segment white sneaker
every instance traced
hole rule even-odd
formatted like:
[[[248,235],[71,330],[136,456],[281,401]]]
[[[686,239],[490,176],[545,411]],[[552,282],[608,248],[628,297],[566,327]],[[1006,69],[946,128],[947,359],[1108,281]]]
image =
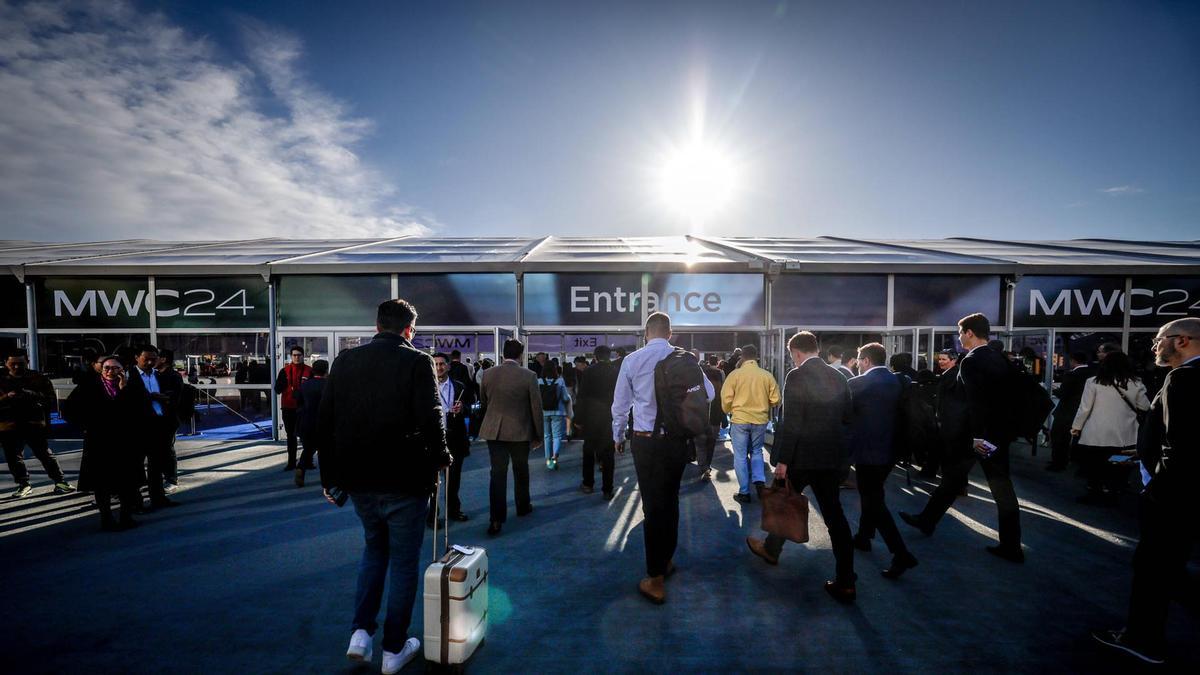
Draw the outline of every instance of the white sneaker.
[[[164,494],[173,494],[179,490],[178,485],[167,482],[164,482]]]
[[[349,660],[359,662],[371,662],[373,654],[373,641],[371,636],[363,629],[358,629],[352,634],[346,655]]]
[[[398,672],[410,661],[411,661],[420,649],[421,645],[420,640],[414,637],[410,637],[406,642],[400,653],[396,654],[383,650],[382,671],[383,675],[393,675]]]

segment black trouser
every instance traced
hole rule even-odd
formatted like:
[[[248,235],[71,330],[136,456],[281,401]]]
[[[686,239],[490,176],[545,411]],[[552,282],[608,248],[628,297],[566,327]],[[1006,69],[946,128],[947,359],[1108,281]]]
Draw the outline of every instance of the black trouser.
[[[487,441],[491,461],[490,486],[490,521],[503,524],[507,517],[507,479],[508,467],[511,459],[514,482],[514,498],[518,514],[526,512],[532,507],[529,490],[529,471],[528,462],[531,444],[527,441],[516,442],[498,441]]]
[[[584,440],[582,448],[583,459],[582,468],[582,484],[590,488],[594,486],[594,477],[596,460],[599,460],[602,476],[602,490],[606,493],[612,493],[613,487],[615,445],[611,439],[589,439]]]
[[[288,457],[287,466],[293,468],[296,464],[298,449],[298,437],[297,433],[298,419],[298,409],[292,408],[281,408],[281,415],[286,436]]]
[[[306,469],[310,469],[314,468],[314,459],[316,451],[316,444],[311,434],[300,434],[301,450],[299,460],[298,467]]]
[[[22,426],[15,430],[0,433],[0,439],[6,460],[13,478],[18,485],[26,485],[30,482],[29,473],[24,461],[24,449],[26,445],[30,447],[52,481],[58,483],[64,481],[64,475],[53,453],[49,448],[46,427]]]
[[[462,509],[459,495],[464,457],[460,457],[452,452],[453,461],[449,469],[449,476],[447,484],[442,486],[446,493],[447,512],[443,513],[440,504],[435,502],[439,496],[436,492],[430,496],[430,503],[426,522],[433,523],[436,511],[438,518],[444,518],[447,514],[452,515],[461,513]]]
[[[1077,458],[1087,482],[1087,487],[1090,492],[1096,492],[1107,491],[1111,493],[1119,493],[1123,491],[1128,482],[1130,469],[1136,464],[1114,464],[1109,461],[1110,457],[1120,454],[1127,449],[1118,447],[1076,445]]]
[[[919,518],[930,527],[935,527],[946,512],[967,485],[969,473],[977,461],[981,464],[998,510],[999,545],[1011,550],[1019,550],[1021,542],[1018,502],[1010,475],[1009,456],[1009,443],[1001,443],[991,457],[984,459],[973,451],[964,452],[961,440],[953,449],[954,454],[948,459],[940,485],[934,491]]]
[[[934,438],[931,446],[926,450],[924,462],[921,466],[920,475],[928,478],[936,476],[939,469],[944,467],[948,453],[949,444],[945,438],[939,434]]]
[[[885,482],[892,470],[892,465],[882,466],[856,465],[857,488],[860,494],[861,508],[858,536],[864,538],[872,538],[877,529],[893,557],[908,551],[885,501]]]
[[[1072,442],[1072,437],[1070,433],[1070,427],[1075,414],[1067,415],[1065,410],[1062,419],[1057,415],[1053,418],[1050,435],[1051,447],[1051,464],[1060,467],[1066,467],[1071,460],[1070,453]]]
[[[836,582],[843,587],[854,585],[856,578],[853,569],[853,546],[850,528],[840,504],[839,493],[843,473],[841,469],[811,470],[789,469],[788,476],[793,491],[798,492],[803,491],[805,487],[811,486],[824,522],[829,534],[836,563]],[[766,549],[775,557],[779,557],[786,539],[773,535],[768,535],[765,542]]]
[[[122,521],[130,521],[135,510],[141,506],[141,497],[136,487],[129,485],[116,490],[120,505],[120,517]],[[110,497],[114,491],[101,479],[95,490],[95,497],[102,521],[112,521]]]
[[[1177,497],[1164,503],[1161,495],[1155,496],[1149,490],[1142,493],[1139,502],[1140,539],[1133,557],[1133,575],[1127,629],[1127,635],[1131,642],[1153,649],[1164,648],[1169,605],[1174,590],[1180,588],[1186,577],[1186,568],[1199,527],[1195,507],[1194,497]],[[1152,483],[1164,479],[1161,473],[1152,479]]]
[[[631,445],[641,498],[644,517],[643,527],[647,573],[652,577],[664,575],[677,547],[679,516],[679,490],[684,467],[688,463],[686,440],[661,437],[647,437],[633,436]]]
[[[715,452],[716,440],[720,430],[720,425],[714,425],[709,427],[708,433],[701,439],[696,439],[698,451],[697,456],[697,465],[702,471],[710,469]]]

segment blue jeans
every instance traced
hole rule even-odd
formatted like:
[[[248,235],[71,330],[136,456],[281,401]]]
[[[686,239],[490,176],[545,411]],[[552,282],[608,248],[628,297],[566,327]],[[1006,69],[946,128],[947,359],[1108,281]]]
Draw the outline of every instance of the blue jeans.
[[[733,464],[739,485],[739,492],[743,494],[750,494],[752,482],[765,482],[765,472],[763,456],[763,450],[765,439],[766,424],[730,424],[730,436],[734,458]]]
[[[544,414],[544,447],[546,460],[550,460],[553,457],[557,458],[565,436],[565,416],[558,414]]]
[[[387,575],[391,576],[384,629],[383,649],[393,653],[401,652],[407,638],[420,575],[419,559],[429,501],[427,497],[402,494],[352,493],[351,498],[364,530],[365,546],[361,562],[355,600],[355,610],[352,630],[363,629],[374,636]]]

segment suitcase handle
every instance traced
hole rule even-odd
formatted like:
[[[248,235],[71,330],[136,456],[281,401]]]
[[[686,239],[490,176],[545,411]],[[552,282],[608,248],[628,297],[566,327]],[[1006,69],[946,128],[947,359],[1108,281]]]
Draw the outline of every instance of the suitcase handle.
[[[437,475],[436,489],[434,502],[433,537],[432,549],[433,553],[433,562],[437,562],[440,556],[437,552],[438,529],[439,523],[439,514],[442,504],[440,500],[444,500],[444,533],[445,546],[443,554],[450,550],[449,537],[448,488],[449,474],[448,466],[445,470],[445,481],[443,481],[443,472],[439,471]],[[443,483],[447,485],[443,491]]]

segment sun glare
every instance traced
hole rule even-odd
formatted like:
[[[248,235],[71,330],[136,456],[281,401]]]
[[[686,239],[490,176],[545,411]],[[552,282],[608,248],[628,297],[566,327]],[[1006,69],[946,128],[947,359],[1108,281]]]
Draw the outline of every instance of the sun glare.
[[[702,224],[728,206],[738,189],[739,172],[733,159],[720,148],[702,141],[694,141],[685,146],[675,148],[666,154],[658,170],[658,186],[659,197],[668,209],[696,224]]]

